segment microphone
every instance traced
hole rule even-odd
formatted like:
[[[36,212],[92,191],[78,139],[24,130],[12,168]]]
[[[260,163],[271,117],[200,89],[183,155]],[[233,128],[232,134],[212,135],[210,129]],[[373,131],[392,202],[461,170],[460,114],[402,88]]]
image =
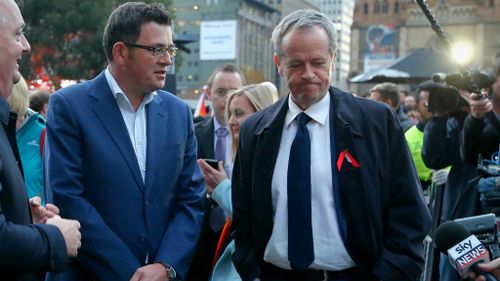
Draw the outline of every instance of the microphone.
[[[479,241],[475,235],[471,235],[469,231],[462,225],[454,221],[449,221],[440,225],[437,229],[434,236],[434,241],[436,246],[442,253],[447,254],[451,264],[458,272],[462,278],[467,278],[470,270],[478,275],[483,275],[487,281],[498,281],[491,273],[485,272],[478,267],[479,263],[490,262],[489,253],[485,246]]]

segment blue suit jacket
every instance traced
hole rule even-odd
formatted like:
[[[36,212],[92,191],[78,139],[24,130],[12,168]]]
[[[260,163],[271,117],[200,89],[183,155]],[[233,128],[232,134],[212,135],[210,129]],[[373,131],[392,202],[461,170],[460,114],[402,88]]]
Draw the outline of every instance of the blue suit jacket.
[[[79,220],[81,224],[82,244],[77,260],[64,273],[49,277],[53,280],[129,280],[136,269],[144,265],[147,255],[150,263],[158,261],[170,264],[180,277],[184,277],[192,256],[202,222],[204,185],[196,159],[197,146],[189,106],[173,95],[160,90],[147,107],[147,157],[145,183],[144,185],[133,147],[120,111],[103,72],[93,80],[63,89],[52,95],[47,116],[47,125],[45,183],[53,195],[53,201],[61,210],[61,216]]]

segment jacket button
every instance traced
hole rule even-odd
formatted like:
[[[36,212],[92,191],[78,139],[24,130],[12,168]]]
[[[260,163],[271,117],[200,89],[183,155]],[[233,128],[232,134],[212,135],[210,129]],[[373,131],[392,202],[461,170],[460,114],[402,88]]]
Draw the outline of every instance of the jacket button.
[[[145,206],[149,206],[150,205],[150,201],[149,200],[145,200],[144,203]]]
[[[146,240],[146,235],[142,234],[144,235],[140,235],[139,238],[139,242],[144,243]]]

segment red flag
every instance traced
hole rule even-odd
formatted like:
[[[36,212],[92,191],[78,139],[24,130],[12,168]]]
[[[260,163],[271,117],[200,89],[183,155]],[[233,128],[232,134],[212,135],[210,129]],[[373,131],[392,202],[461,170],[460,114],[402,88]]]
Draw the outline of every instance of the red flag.
[[[195,109],[194,116],[195,117],[200,117],[198,116],[205,117],[207,114],[205,103],[205,95],[206,94],[202,93],[199,98]]]

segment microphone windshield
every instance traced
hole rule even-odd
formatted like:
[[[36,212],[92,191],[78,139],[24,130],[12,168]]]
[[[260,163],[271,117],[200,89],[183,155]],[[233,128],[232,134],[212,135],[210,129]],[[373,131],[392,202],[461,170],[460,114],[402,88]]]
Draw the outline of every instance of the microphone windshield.
[[[458,223],[454,221],[449,221],[440,225],[436,230],[434,237],[434,242],[436,246],[442,254],[447,254],[447,251],[459,243],[467,238],[472,234],[468,231],[465,227]]]

